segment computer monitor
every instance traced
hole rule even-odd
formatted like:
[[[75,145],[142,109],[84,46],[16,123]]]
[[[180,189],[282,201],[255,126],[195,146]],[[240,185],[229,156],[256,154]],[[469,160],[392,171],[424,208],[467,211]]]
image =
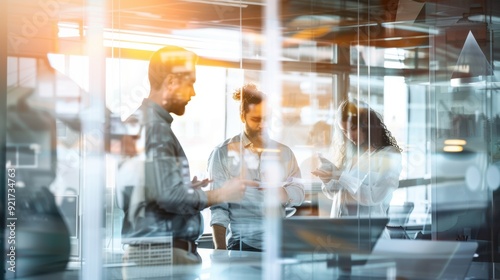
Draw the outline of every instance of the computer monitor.
[[[377,279],[385,278],[388,269],[392,269],[395,279],[465,279],[475,253],[478,246],[477,242],[424,240],[381,239],[376,244],[370,256],[365,269],[370,271],[370,275]]]
[[[6,168],[12,168],[16,170],[16,184],[32,188],[47,187],[52,183],[56,176],[57,161],[56,138],[56,120],[47,112],[36,109],[19,110],[15,107],[9,107],[7,111],[6,164]]]
[[[304,253],[360,254],[369,254],[377,241],[382,234],[389,220],[388,218],[359,218],[355,217],[335,218],[324,218],[299,216],[286,219],[282,221],[282,232],[281,253],[286,256]]]

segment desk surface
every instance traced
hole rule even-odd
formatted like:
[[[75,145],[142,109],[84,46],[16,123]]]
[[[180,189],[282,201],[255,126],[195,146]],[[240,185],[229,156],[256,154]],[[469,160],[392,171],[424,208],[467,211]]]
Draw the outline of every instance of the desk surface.
[[[420,240],[396,240],[380,239],[370,254],[337,255],[324,253],[305,253],[297,255],[290,259],[280,258],[271,263],[263,259],[263,253],[208,250],[201,250],[205,270],[211,277],[206,279],[258,279],[262,278],[271,279],[337,279],[342,276],[354,276],[358,278],[377,278],[384,279],[391,275],[397,278],[410,279],[465,279],[477,247],[477,242],[434,241]],[[271,277],[263,277],[270,271],[276,271]],[[346,258],[348,258],[348,266],[344,266]],[[343,264],[340,260],[344,260]]]
[[[239,251],[231,251],[204,249],[200,249],[200,254],[203,260],[201,279],[236,279],[241,280],[252,279],[337,279],[341,275],[347,274],[337,267],[328,265],[328,260],[334,259],[334,255],[312,253],[298,255],[293,258],[280,258],[268,262],[264,253]]]
[[[201,279],[337,279],[343,276],[353,276],[360,279],[369,278],[385,279],[390,275],[404,279],[465,279],[473,258],[477,244],[473,242],[435,241],[413,240],[385,240],[381,239],[370,255],[357,255],[348,256],[353,259],[349,271],[339,268],[338,256],[322,253],[299,254],[292,259],[285,259],[281,258],[272,263],[265,261],[263,253],[201,249],[200,254],[203,260]]]
[[[456,260],[465,256],[455,254],[461,250],[454,250],[455,246],[463,247],[459,242],[443,243],[439,241],[393,240],[384,240],[376,245],[371,255],[352,255],[353,264],[350,271],[346,271],[340,268],[335,261],[337,257],[333,254],[317,253],[305,253],[289,258],[277,258],[271,261],[264,253],[240,251],[231,251],[207,249],[198,249],[202,259],[202,264],[198,267],[194,276],[192,267],[186,266],[178,266],[174,268],[178,271],[186,271],[191,273],[191,277],[181,279],[214,279],[220,280],[231,279],[241,280],[252,279],[337,279],[343,276],[354,276],[355,279],[376,278],[384,279],[388,276],[418,277],[419,273],[425,273],[429,276],[429,267],[424,269],[413,265],[419,262],[429,264],[427,256],[432,257],[434,263],[453,264],[454,261],[447,262],[446,260]],[[82,263],[72,263],[66,271],[49,275],[23,278],[27,280],[54,279],[68,279],[73,280],[86,279],[82,273]],[[121,272],[123,267],[119,261],[112,264],[103,265],[103,279],[123,279]],[[405,251],[415,247],[424,248],[426,244],[428,249],[423,249],[417,254],[411,254]],[[445,253],[432,255],[431,251],[440,246],[447,249]],[[475,274],[475,279],[488,279],[478,277],[477,270],[471,269]],[[369,260],[362,264],[358,264],[357,260]],[[446,271],[444,267],[436,267],[437,270]],[[152,269],[146,266],[143,271],[148,271]],[[463,268],[460,273],[468,273]],[[463,275],[456,279],[465,279]],[[142,276],[135,279],[147,279]],[[424,244],[418,242],[432,242]],[[472,259],[469,255],[464,257]],[[464,246],[470,248],[475,246]]]

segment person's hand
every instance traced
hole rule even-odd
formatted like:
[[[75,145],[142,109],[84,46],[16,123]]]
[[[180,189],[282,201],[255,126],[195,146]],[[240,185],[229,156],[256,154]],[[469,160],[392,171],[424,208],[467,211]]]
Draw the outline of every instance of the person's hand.
[[[207,178],[204,179],[200,181],[199,182],[197,176],[194,176],[191,182],[193,190],[194,189],[200,189],[207,186],[207,185],[213,181]]]
[[[318,169],[326,171],[333,171],[334,168],[335,170],[335,165],[330,161],[324,157],[319,153],[317,154],[318,158],[321,164],[318,168]]]
[[[282,188],[282,183],[274,184],[265,183],[258,181],[257,180],[258,185],[257,189],[260,191],[268,190],[274,188]]]
[[[270,186],[266,184],[263,185],[263,184],[259,182],[259,186],[257,189],[260,191],[267,191],[271,189],[278,189],[278,193],[280,200],[281,203],[285,203],[287,202],[289,198],[284,186]]]
[[[321,179],[323,183],[327,183],[332,179],[338,178],[340,173],[341,173],[339,169],[330,161],[324,157],[320,154],[318,154],[318,158],[321,163],[320,167],[313,171],[311,171],[311,174],[315,175]]]
[[[332,171],[328,171],[324,170],[318,168],[317,170],[311,171],[312,174],[320,178],[322,182],[326,184],[327,183],[332,179],[333,172]]]
[[[244,196],[247,187],[255,187],[255,188],[259,187],[259,183],[251,180],[245,180],[237,178],[232,179],[227,181],[223,184],[222,188],[218,189],[219,193],[219,197],[220,201],[229,202],[239,202]]]

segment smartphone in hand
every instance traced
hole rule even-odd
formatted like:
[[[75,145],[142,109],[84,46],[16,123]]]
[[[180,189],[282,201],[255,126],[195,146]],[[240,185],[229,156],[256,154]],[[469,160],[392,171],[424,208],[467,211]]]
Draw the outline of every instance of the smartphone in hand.
[[[318,168],[318,169],[326,171],[332,171],[335,169],[336,169],[333,163],[327,159],[320,153],[318,153],[318,157],[320,161],[321,165]]]

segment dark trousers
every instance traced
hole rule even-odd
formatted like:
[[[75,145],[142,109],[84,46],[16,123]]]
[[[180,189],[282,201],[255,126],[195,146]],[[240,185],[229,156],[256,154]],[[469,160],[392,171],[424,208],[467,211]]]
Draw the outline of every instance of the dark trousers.
[[[230,240],[228,245],[227,248],[229,250],[235,250],[240,251],[238,250],[247,251],[262,252],[262,250],[260,249],[255,248],[244,243],[239,240]]]

